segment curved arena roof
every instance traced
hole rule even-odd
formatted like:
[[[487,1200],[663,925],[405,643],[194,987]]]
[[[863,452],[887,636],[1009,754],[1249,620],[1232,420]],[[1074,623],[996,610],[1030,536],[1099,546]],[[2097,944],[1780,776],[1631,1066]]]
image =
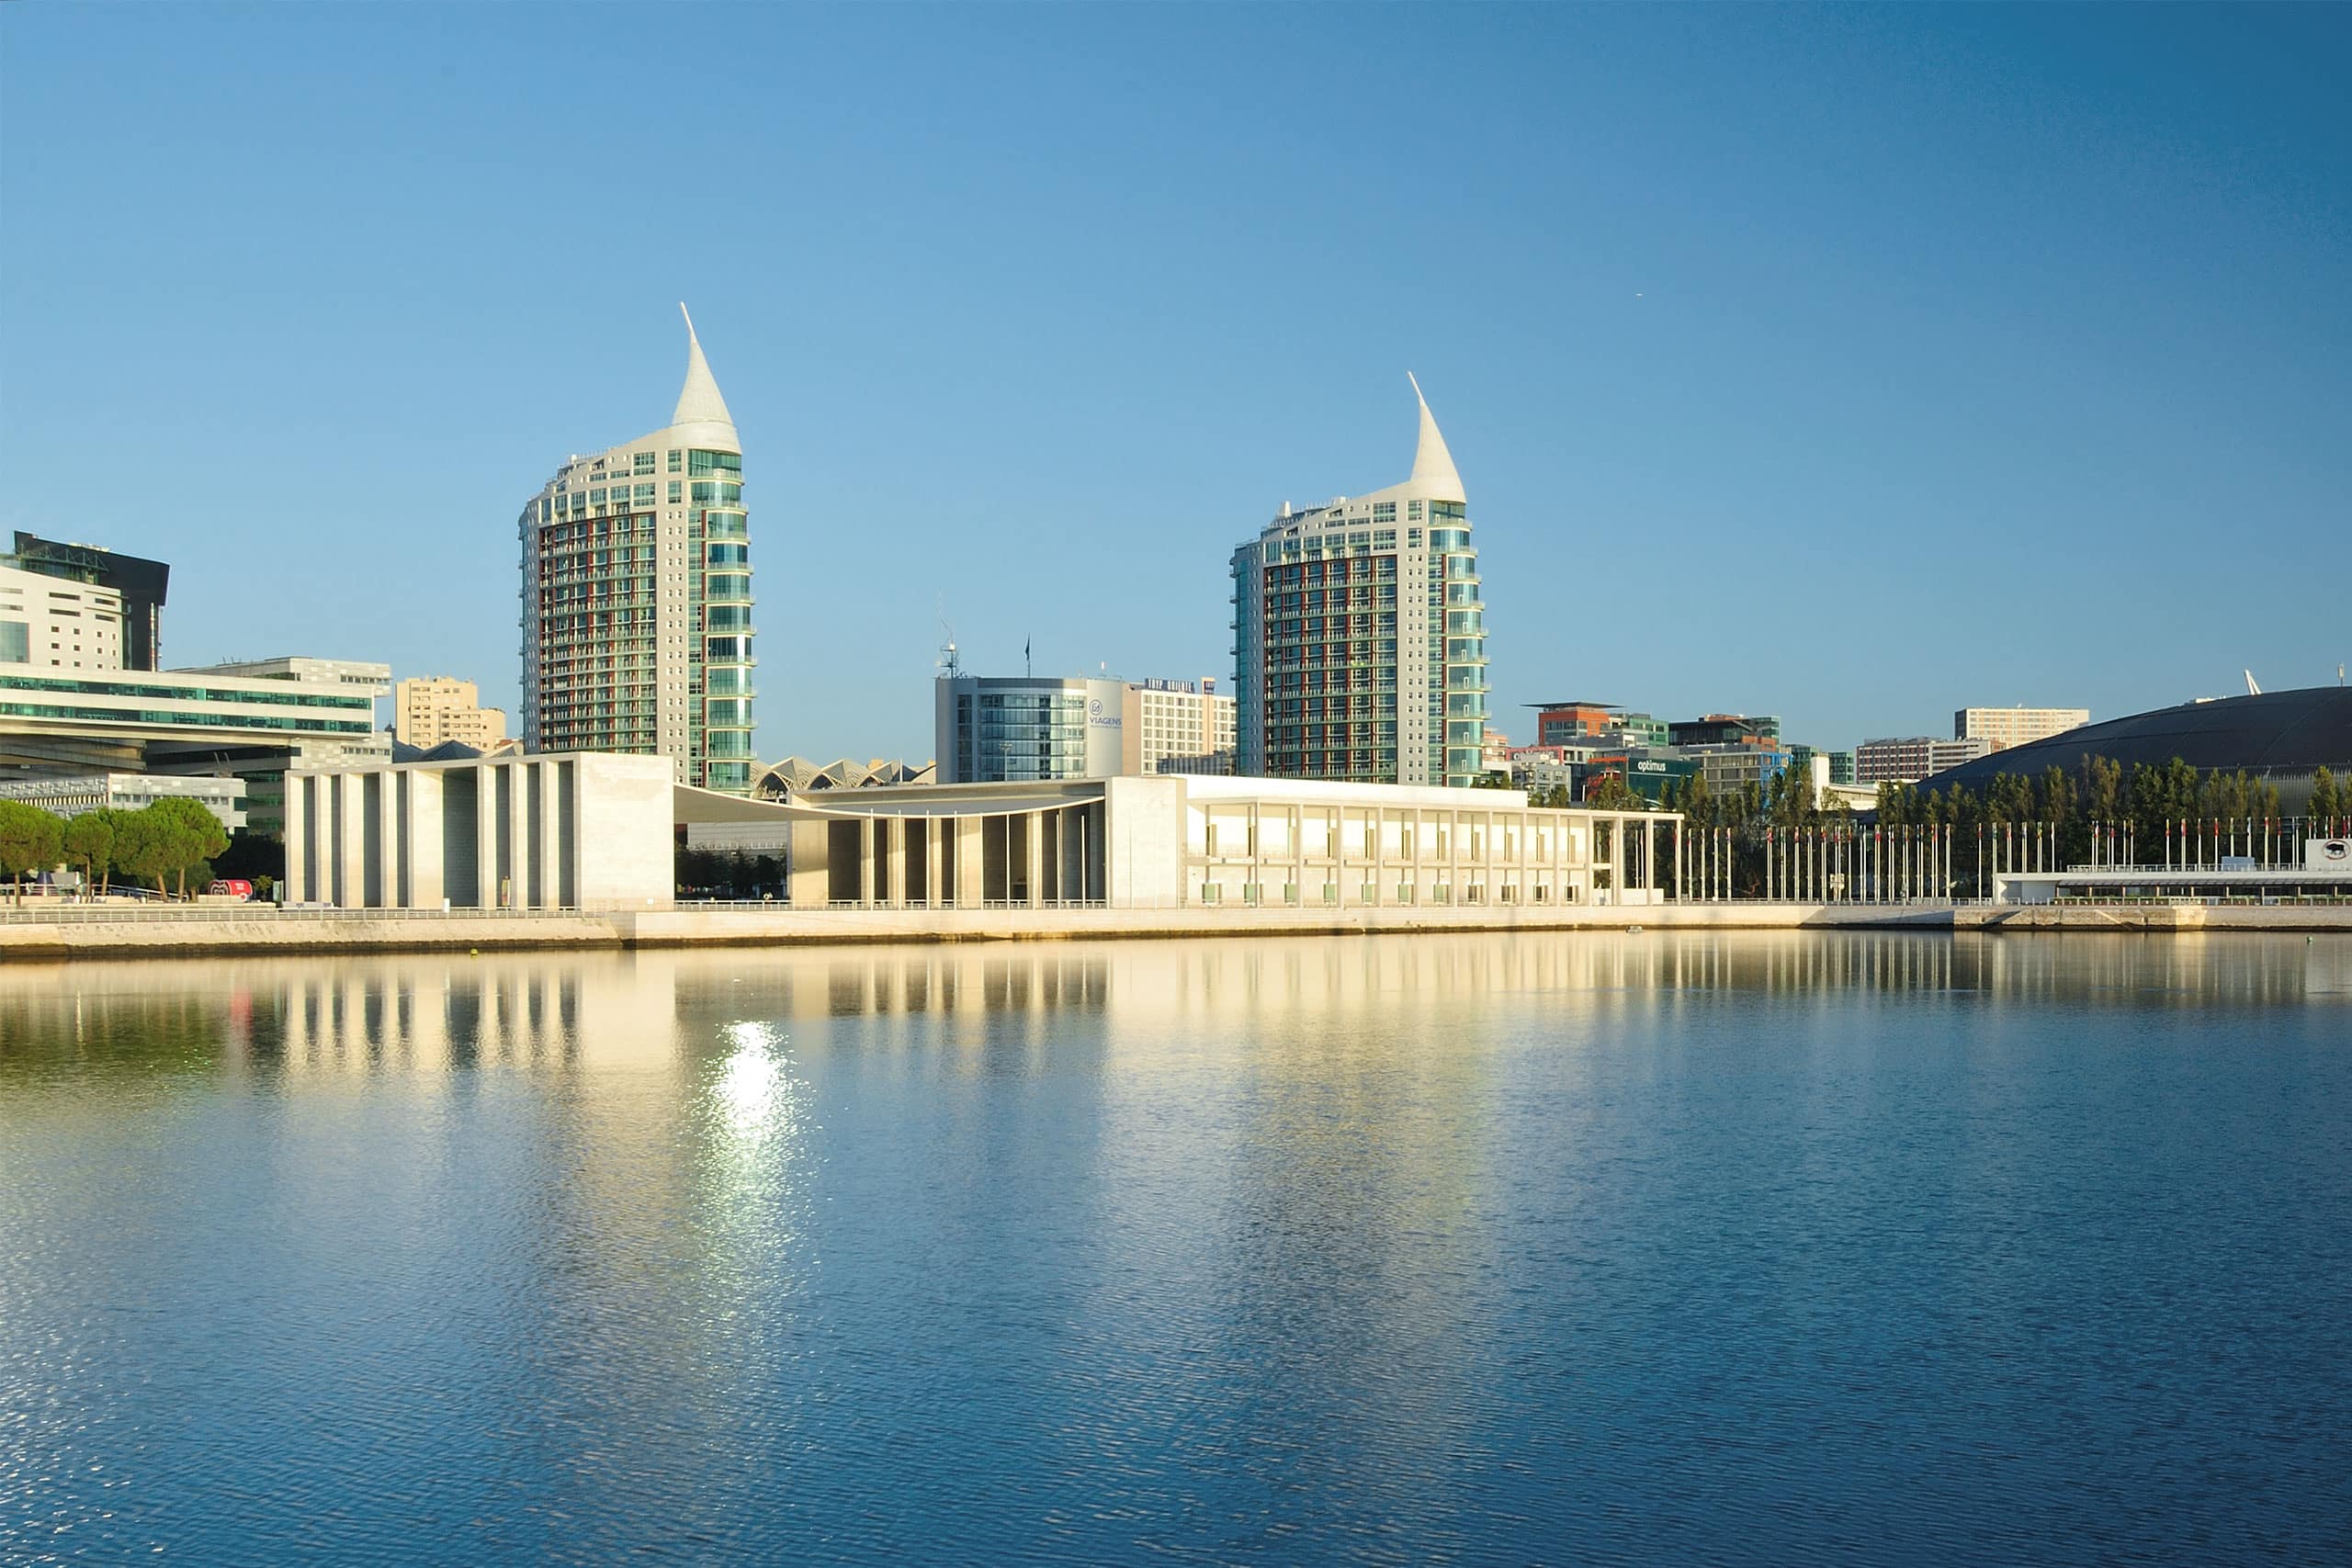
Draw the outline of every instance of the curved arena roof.
[[[2041,740],[1998,751],[1935,775],[1918,786],[1923,790],[1959,784],[1979,791],[2002,773],[2039,774],[2053,764],[2073,770],[2086,754],[2106,758],[2128,769],[2134,764],[2164,765],[2177,756],[2201,771],[2245,772],[2281,784],[2307,779],[2319,764],[2339,773],[2352,767],[2352,687],[2317,687],[2188,704],[2085,726]]]

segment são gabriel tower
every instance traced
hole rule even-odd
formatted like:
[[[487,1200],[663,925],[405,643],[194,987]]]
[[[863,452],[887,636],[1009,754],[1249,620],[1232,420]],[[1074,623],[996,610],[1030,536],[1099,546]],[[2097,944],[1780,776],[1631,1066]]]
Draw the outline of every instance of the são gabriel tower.
[[[524,509],[520,518],[524,740],[532,750],[593,750],[658,754],[671,758],[676,781],[735,794],[749,791],[753,765],[752,593],[740,437],[688,317],[687,372],[669,426],[594,456],[571,456]]]

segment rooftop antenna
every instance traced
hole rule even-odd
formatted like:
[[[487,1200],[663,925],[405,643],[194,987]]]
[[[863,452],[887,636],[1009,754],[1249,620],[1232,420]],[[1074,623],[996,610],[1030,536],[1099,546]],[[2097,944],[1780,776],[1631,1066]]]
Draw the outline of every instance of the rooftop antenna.
[[[1033,649],[1033,638],[1024,637],[1024,677],[1034,677]]]
[[[954,636],[952,626],[944,615],[943,594],[934,603],[943,634],[943,643],[937,665],[943,679],[956,679],[961,676],[960,656]]]

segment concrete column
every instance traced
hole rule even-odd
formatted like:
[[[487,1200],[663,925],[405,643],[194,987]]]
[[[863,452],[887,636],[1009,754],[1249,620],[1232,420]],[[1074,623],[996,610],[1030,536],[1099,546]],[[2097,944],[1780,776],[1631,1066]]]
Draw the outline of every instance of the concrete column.
[[[886,875],[885,897],[893,907],[904,907],[907,901],[907,869],[906,840],[909,820],[901,818],[887,818],[877,823],[885,835]]]
[[[283,900],[291,903],[310,900],[307,857],[307,838],[310,829],[310,817],[303,799],[306,779],[289,770],[284,776],[283,835],[286,858]]]
[[[1045,812],[1034,811],[1025,815],[1024,823],[1025,857],[1027,872],[1027,904],[1033,908],[1040,907],[1044,900],[1044,863],[1043,849]]]
[[[363,778],[356,773],[335,774],[341,806],[339,816],[340,832],[337,844],[338,886],[336,902],[343,908],[366,908],[366,864],[368,825]]]
[[[790,868],[788,874],[788,899],[796,909],[824,909],[829,904],[830,847],[828,822],[796,820],[790,824]]]
[[[948,835],[943,831],[943,823],[938,818],[925,818],[922,824],[925,845],[925,906],[937,908],[953,897],[953,890],[944,885],[943,850]]]
[[[961,908],[978,908],[982,901],[985,886],[981,816],[972,815],[952,818],[944,827],[945,831],[952,832],[956,846],[955,883],[952,891],[954,898]]]
[[[493,764],[479,761],[474,767],[476,791],[477,908],[496,908],[499,904],[501,869],[497,854],[498,819],[496,784]]]
[[[539,804],[537,827],[539,845],[539,894],[537,908],[552,909],[560,906],[562,880],[562,847],[560,841],[559,794],[561,786],[561,770],[554,761],[537,761],[530,764],[539,779]]]
[[[406,901],[411,908],[438,908],[444,893],[443,863],[444,799],[440,772],[418,768],[406,775],[409,786],[402,804],[408,840]]]
[[[377,905],[383,908],[402,907],[406,869],[401,852],[399,793],[404,776],[397,771],[387,770],[379,774],[379,800],[374,827],[379,847],[380,875]]]
[[[530,907],[529,792],[526,763],[500,764],[508,780],[510,793],[508,802],[509,876],[512,882],[506,905],[518,909]]]
[[[1644,823],[1643,847],[1644,860],[1644,887],[1654,894],[1656,886],[1656,818],[1645,818]]]
[[[871,907],[876,900],[876,863],[877,822],[871,817],[864,817],[858,821],[858,847],[859,867],[857,897],[862,905]]]

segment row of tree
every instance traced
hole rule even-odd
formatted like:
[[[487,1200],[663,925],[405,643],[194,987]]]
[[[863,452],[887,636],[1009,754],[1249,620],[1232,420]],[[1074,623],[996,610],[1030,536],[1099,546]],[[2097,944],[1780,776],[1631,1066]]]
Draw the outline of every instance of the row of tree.
[[[177,896],[184,897],[191,877],[202,886],[211,880],[210,860],[229,846],[229,836],[215,814],[197,801],[166,797],[138,810],[107,808],[64,818],[22,802],[0,799],[0,874],[10,877],[20,903],[23,878],[66,864],[81,871],[86,884],[105,893],[115,876],[151,881],[157,893],[165,892],[167,880],[175,880]]]
[[[2095,830],[2129,835],[2143,848],[2164,843],[2167,825],[2188,824],[2190,832],[2209,832],[2212,823],[2287,826],[2278,787],[2245,773],[2205,773],[2177,758],[2163,765],[2134,764],[2128,769],[2108,759],[2086,755],[2072,769],[2052,765],[2037,775],[1997,774],[1982,791],[1951,785],[1881,784],[1873,814],[1876,828],[1896,829],[1938,827],[1962,836],[2044,824],[2053,857],[2061,864],[2090,862]],[[1731,882],[1737,897],[1760,896],[1766,886],[1768,845],[1791,832],[1850,828],[1856,816],[1842,799],[1816,800],[1810,779],[1789,769],[1767,784],[1747,783],[1736,792],[1716,794],[1701,776],[1669,781],[1662,807],[1683,814],[1692,835],[1717,829],[1731,846]],[[2352,818],[2352,782],[2322,766],[2301,822],[2313,831],[2333,836]],[[1585,804],[1599,810],[1637,810],[1648,804],[1613,774],[1596,784]],[[1672,852],[1662,844],[1660,881],[1672,886]],[[1532,803],[1566,806],[1564,789]]]

